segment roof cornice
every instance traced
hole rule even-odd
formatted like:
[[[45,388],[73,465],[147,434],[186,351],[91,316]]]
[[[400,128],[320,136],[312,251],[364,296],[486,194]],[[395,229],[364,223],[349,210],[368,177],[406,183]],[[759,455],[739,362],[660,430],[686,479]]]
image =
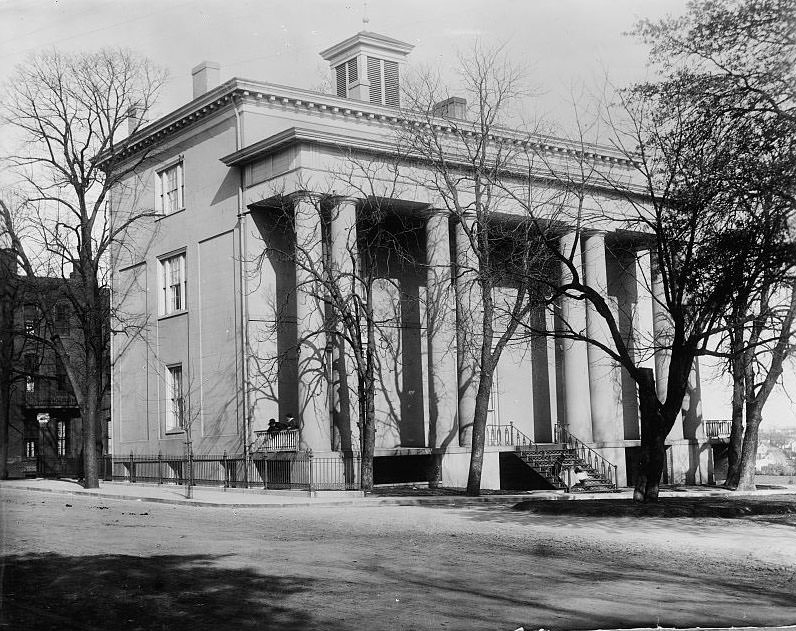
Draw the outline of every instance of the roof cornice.
[[[239,101],[284,107],[288,106],[336,118],[346,118],[354,122],[373,122],[389,125],[404,125],[433,127],[436,132],[455,136],[461,133],[476,134],[476,126],[469,130],[465,121],[452,121],[442,118],[431,118],[415,111],[379,105],[298,88],[245,79],[233,78],[171,113],[143,127],[116,147],[115,154],[122,158],[138,153]],[[539,152],[580,157],[594,161],[632,167],[634,163],[615,148],[594,144],[586,144],[549,135],[523,133],[506,128],[500,128],[490,134],[493,138],[511,142]],[[97,157],[100,162],[105,161],[112,154],[108,151]]]

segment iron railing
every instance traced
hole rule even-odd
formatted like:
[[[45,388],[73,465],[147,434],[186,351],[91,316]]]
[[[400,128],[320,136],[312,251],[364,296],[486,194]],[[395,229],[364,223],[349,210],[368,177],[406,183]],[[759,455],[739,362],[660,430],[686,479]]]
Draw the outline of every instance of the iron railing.
[[[732,420],[704,420],[704,427],[707,438],[729,438],[731,434],[732,424]]]
[[[513,422],[511,422],[507,425],[486,425],[485,442],[485,446],[530,446],[534,444],[532,440],[526,435],[514,427]]]
[[[554,424],[554,442],[564,444],[574,451],[581,460],[587,464],[589,468],[600,474],[602,478],[618,489],[618,484],[617,465],[613,464],[604,458],[596,451],[579,439],[571,434],[563,427],[558,424]]]
[[[278,452],[268,453],[260,452],[251,454],[248,459],[241,455],[228,455],[225,451],[223,455],[203,454],[193,454],[190,459],[184,456],[131,454],[124,456],[105,456],[102,467],[103,479],[141,483],[166,484],[295,490],[360,490],[360,454],[342,453],[336,457],[315,457],[309,452]]]
[[[254,432],[256,437],[252,448],[252,452],[297,452],[299,449],[299,430],[283,430],[275,434],[269,434],[267,430],[259,430]]]
[[[24,405],[27,407],[77,407],[77,401],[75,395],[71,392],[67,392],[61,391],[50,385],[44,386],[37,384],[35,391],[24,391]]]

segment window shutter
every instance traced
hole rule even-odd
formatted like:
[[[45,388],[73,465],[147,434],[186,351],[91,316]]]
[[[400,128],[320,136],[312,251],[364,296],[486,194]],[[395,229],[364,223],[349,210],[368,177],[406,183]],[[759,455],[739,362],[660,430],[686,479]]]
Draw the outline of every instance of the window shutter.
[[[356,82],[358,78],[357,59],[355,58],[347,61],[348,71],[348,84]]]
[[[367,57],[367,74],[370,85],[370,103],[382,104],[382,92],[381,69],[381,60],[373,57]]]
[[[336,73],[337,81],[336,92],[337,96],[345,98],[347,94],[346,71],[345,64],[342,64],[336,67]]]
[[[399,81],[398,62],[384,60],[384,97],[384,101],[386,105],[394,107],[399,107],[400,102],[399,93]]]

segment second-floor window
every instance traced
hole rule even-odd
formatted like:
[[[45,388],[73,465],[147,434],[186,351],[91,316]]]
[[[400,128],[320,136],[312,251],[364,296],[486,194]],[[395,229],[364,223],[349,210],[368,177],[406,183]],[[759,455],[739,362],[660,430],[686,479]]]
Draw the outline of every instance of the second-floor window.
[[[55,333],[59,335],[69,335],[69,309],[67,305],[63,304],[57,304],[54,309],[54,319]]]
[[[60,358],[56,356],[55,361],[55,381],[56,389],[60,392],[67,392],[69,389],[69,384],[68,375],[65,367]]]
[[[160,189],[161,205],[161,211],[165,214],[170,214],[182,209],[184,206],[183,191],[184,193],[183,178],[183,165],[181,161],[166,168],[158,173]]]
[[[68,426],[65,421],[59,420],[56,424],[57,454],[60,458],[66,455],[68,450]]]
[[[162,271],[162,285],[161,283],[163,307],[162,314],[167,315],[184,310],[188,307],[186,302],[187,294],[187,282],[185,268],[186,254],[182,253],[175,256],[166,258],[161,261]]]
[[[38,326],[39,313],[38,308],[35,304],[26,304],[24,307],[24,325],[26,333],[32,335],[36,333]]]
[[[38,371],[38,360],[35,354],[30,353],[24,355],[24,368],[26,384],[26,392],[35,392],[36,386],[36,374]]]

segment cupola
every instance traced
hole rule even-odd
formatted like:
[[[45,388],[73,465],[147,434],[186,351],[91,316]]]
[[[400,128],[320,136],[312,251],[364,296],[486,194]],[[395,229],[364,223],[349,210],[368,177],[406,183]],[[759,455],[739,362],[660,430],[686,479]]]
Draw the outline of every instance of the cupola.
[[[393,107],[400,107],[400,69],[414,46],[383,35],[368,31],[361,31],[355,35],[321,52],[321,56],[330,63],[333,83],[337,96]]]

